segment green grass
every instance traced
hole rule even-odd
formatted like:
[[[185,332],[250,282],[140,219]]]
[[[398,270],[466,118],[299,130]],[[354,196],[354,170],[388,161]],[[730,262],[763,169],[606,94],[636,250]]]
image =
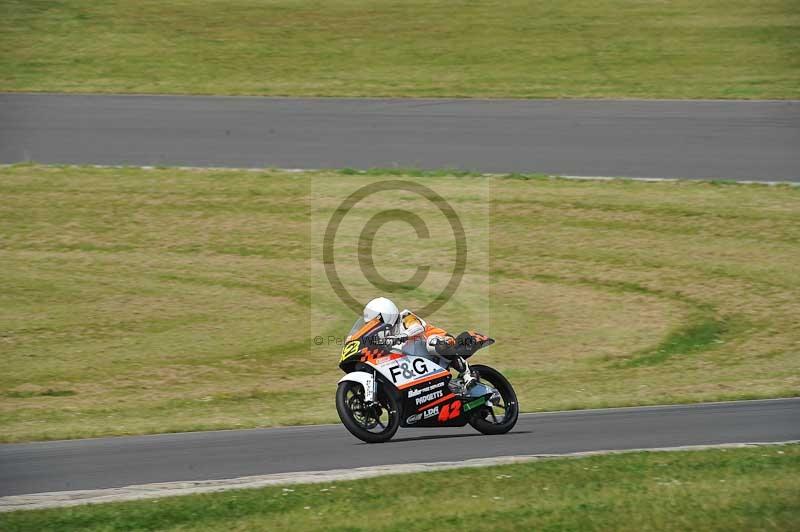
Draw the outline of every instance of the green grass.
[[[724,323],[711,317],[704,317],[688,324],[684,327],[670,333],[659,345],[645,351],[626,361],[625,365],[632,366],[661,364],[671,356],[691,353],[709,349],[714,342],[721,341],[721,338],[726,331],[726,327]]]
[[[362,0],[300,1],[276,0],[108,0],[4,0],[0,5],[0,90],[137,93],[172,93],[290,96],[335,96],[573,98],[800,98],[800,3],[796,0],[718,0],[654,2],[635,0],[603,0],[562,2],[431,0],[371,2]]]
[[[326,422],[336,422],[333,398],[340,346],[333,340],[317,347],[311,338],[345,335],[355,316],[334,297],[322,272],[320,244],[324,225],[340,201],[358,187],[384,178],[381,172],[314,172],[86,168],[22,165],[0,168],[0,361],[0,442]],[[407,179],[430,186],[448,199],[463,221],[470,245],[468,272],[453,299],[428,319],[455,333],[474,327],[499,341],[472,361],[496,366],[511,378],[526,411],[800,395],[800,203],[800,189],[784,186],[724,186],[695,182],[654,183],[481,176],[428,172]],[[411,268],[434,261],[428,280],[417,289],[401,288],[391,295],[400,305],[419,310],[444,285],[452,267],[442,249],[452,237],[431,222],[431,240],[420,240],[411,228],[397,222],[391,239],[381,230],[374,242],[378,269],[391,279],[404,279]],[[384,195],[353,211],[336,246],[338,268],[347,287],[362,301],[376,296],[346,252],[357,249],[348,241],[378,209],[404,207],[436,223],[422,199],[404,193]]]
[[[800,517],[800,446],[791,446],[665,453],[641,453],[543,461],[508,466],[455,470],[342,482],[282,487],[58,509],[0,514],[0,528],[6,531],[135,530],[372,530],[466,530],[491,522],[491,530],[620,530],[707,531],[796,530]]]

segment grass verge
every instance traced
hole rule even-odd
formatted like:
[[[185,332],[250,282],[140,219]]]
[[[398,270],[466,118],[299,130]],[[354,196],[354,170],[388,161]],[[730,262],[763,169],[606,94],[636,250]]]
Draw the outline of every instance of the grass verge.
[[[19,441],[337,421],[333,401],[340,345],[316,345],[311,339],[345,334],[354,318],[329,292],[314,241],[339,201],[358,187],[387,177],[383,173],[251,171],[19,166],[0,168],[0,268],[3,288],[0,292],[0,441]],[[473,360],[497,367],[511,378],[526,411],[800,395],[800,216],[800,189],[782,186],[721,186],[697,182],[644,183],[486,177],[432,172],[406,178],[437,190],[456,208],[471,238],[484,238],[485,248],[471,247],[469,272],[453,300],[428,318],[453,332],[476,326],[499,341]],[[382,231],[375,240],[375,255],[382,273],[387,263],[417,267],[450,236],[423,242],[411,228],[398,222],[390,247]],[[379,210],[401,206],[427,217],[423,204],[410,195],[380,197],[354,215],[359,223]],[[389,293],[402,305],[417,310],[435,293],[423,286]],[[452,269],[440,252],[429,277],[434,284]],[[376,288],[358,283],[349,287],[362,300],[374,297]],[[346,283],[361,277],[357,264],[341,269]]]
[[[7,532],[27,530],[222,530],[463,530],[479,523],[491,523],[492,530],[794,530],[800,517],[800,445],[665,453],[641,453],[549,460],[515,465],[380,477],[365,480],[281,487],[57,509],[0,514],[0,524]]]
[[[166,3],[155,0],[66,0],[57,2],[38,0],[4,0],[0,6],[0,91],[38,91],[302,96],[586,98],[800,98],[800,11],[797,0],[719,0],[652,2],[625,0],[530,2],[521,0],[436,2],[428,0],[369,2],[362,0],[303,1],[179,0]]]

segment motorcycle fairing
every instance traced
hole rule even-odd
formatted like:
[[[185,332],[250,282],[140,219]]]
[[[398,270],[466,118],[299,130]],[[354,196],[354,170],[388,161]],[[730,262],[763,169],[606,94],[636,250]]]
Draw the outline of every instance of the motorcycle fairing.
[[[370,358],[376,358],[384,354],[389,354],[386,350],[372,345],[372,340],[376,334],[388,328],[377,318],[365,323],[362,319],[357,320],[345,340],[340,359],[339,367],[346,372],[352,371],[357,362],[363,362]]]
[[[376,369],[386,380],[401,391],[414,386],[419,385],[434,379],[450,375],[448,370],[434,363],[429,359],[422,357],[405,355],[400,353],[383,352],[379,354],[367,354],[362,357],[361,361]]]
[[[402,427],[440,427],[444,426],[457,427],[466,425],[470,416],[474,414],[475,409],[485,404],[491,397],[495,390],[480,383],[475,385],[464,395],[459,395],[451,391],[449,384],[452,377],[448,374],[401,391],[403,407],[403,417],[400,422]]]
[[[471,400],[450,393],[442,403],[425,405],[417,408],[416,405],[405,402],[407,408],[404,408],[401,426],[406,428],[413,427],[427,428],[436,427],[461,427],[466,425],[470,416],[474,414],[476,409],[486,404],[489,395]]]
[[[462,400],[450,391],[445,384],[444,393],[440,398],[418,406],[412,398],[406,398],[404,412],[404,417],[401,421],[401,426],[408,427],[441,427],[445,426],[458,427],[467,425],[467,419],[462,410]]]
[[[387,327],[377,319],[366,323],[357,320],[347,338],[341,354],[340,367],[346,371],[351,371],[361,363],[372,368],[383,376],[386,383],[391,383],[400,395],[403,415],[401,427],[437,427],[448,426],[457,427],[466,425],[473,410],[483,405],[492,396],[492,391],[482,385],[473,388],[463,397],[452,393],[448,385],[451,378],[450,371],[427,358],[404,352],[393,351],[374,339]],[[493,339],[473,331],[461,333],[456,340],[456,351],[464,358],[468,358],[478,350],[494,343]]]
[[[459,395],[452,392],[449,387],[450,377],[449,373],[443,378],[432,380],[421,385],[410,388],[403,391],[403,418],[400,426],[407,427],[458,427],[466,425],[476,409],[486,404],[496,390],[481,383],[473,385],[465,395]]]
[[[403,406],[402,410],[404,417],[401,421],[402,426],[434,427],[439,426],[465,426],[467,419],[460,410],[461,399],[451,392],[448,386],[451,376],[448,370],[427,358],[397,353],[384,353],[383,355],[362,359],[364,363],[372,367],[384,377],[384,383],[390,383],[397,389]]]

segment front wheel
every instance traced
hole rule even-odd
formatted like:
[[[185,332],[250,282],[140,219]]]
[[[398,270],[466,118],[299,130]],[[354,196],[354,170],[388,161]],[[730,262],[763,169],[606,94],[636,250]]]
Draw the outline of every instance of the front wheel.
[[[479,374],[479,382],[483,382],[493,387],[499,392],[499,396],[492,399],[489,404],[479,407],[469,419],[470,425],[480,432],[489,435],[503,434],[511,430],[517,422],[519,411],[519,407],[514,389],[508,380],[498,371],[488,366],[474,365],[469,368]]]
[[[396,432],[400,424],[400,410],[396,399],[379,387],[375,404],[366,404],[364,397],[364,391],[361,384],[351,381],[344,381],[339,384],[336,394],[336,406],[340,419],[349,432],[366,443],[381,443],[389,440]]]

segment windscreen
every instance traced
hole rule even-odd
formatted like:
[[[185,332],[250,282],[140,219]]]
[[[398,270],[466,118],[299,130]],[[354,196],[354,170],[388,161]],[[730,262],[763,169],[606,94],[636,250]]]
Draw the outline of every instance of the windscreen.
[[[347,336],[349,337],[351,336],[362,328],[365,324],[363,318],[358,318],[350,330]]]

